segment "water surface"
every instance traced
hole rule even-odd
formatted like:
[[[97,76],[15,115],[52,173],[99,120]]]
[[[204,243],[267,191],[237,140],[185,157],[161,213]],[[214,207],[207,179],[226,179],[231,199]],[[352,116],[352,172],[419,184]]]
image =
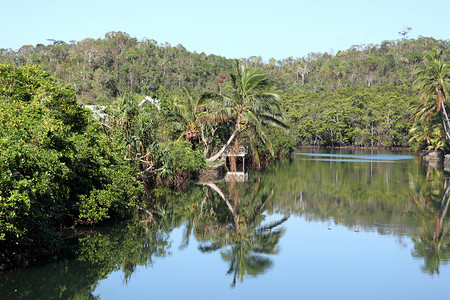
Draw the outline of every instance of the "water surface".
[[[35,267],[0,274],[0,292],[3,299],[228,299],[253,298],[257,299],[292,298],[319,299],[419,299],[437,297],[444,299],[450,294],[450,245],[450,239],[446,208],[449,203],[449,184],[444,171],[424,168],[420,159],[407,153],[398,153],[354,151],[331,151],[322,152],[297,153],[292,160],[281,161],[263,172],[251,172],[247,183],[220,182],[195,185],[182,192],[168,192],[165,196],[167,204],[160,207],[165,211],[157,222],[148,220],[147,214],[137,215],[133,221],[82,232],[78,250]]]

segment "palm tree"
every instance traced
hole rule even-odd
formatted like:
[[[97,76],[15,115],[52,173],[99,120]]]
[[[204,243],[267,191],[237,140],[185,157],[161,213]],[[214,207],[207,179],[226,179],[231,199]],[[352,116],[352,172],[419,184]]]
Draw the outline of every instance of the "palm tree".
[[[408,142],[410,146],[411,145],[415,147],[415,152],[421,148],[425,148],[425,145],[431,145],[432,141],[438,141],[442,142],[443,141],[442,137],[443,133],[442,126],[440,125],[439,116],[431,114],[431,118],[426,118],[426,121],[422,120],[422,122],[414,122],[409,131],[411,137]]]
[[[420,98],[423,102],[423,108],[418,110],[418,111],[414,117],[422,117],[430,114],[431,112],[430,108],[436,109],[440,114],[444,129],[447,142],[450,142],[450,134],[448,131],[450,124],[445,107],[445,103],[448,96],[448,92],[450,85],[450,67],[442,60],[442,51],[435,49],[434,50],[425,54],[424,58],[428,63],[422,66],[418,66],[415,71],[417,78],[414,85],[419,89],[419,94]]]
[[[184,96],[176,100],[174,104],[177,118],[184,126],[184,130],[180,137],[185,137],[186,140],[193,143],[201,139],[204,145],[204,156],[208,155],[216,129],[215,124],[216,124],[227,119],[223,114],[216,113],[212,113],[208,106],[210,98],[207,94],[201,95],[196,95],[191,91],[184,87],[183,86]]]
[[[185,125],[184,131],[181,136],[182,137],[184,136],[187,141],[191,142],[197,139],[199,135],[199,117],[203,111],[204,112],[206,108],[205,103],[205,98],[198,96],[194,95],[191,91],[183,87],[184,95],[180,98],[176,100],[174,104],[176,109],[178,119]]]
[[[288,128],[284,121],[284,116],[280,107],[280,96],[269,91],[273,84],[268,75],[256,69],[250,69],[247,66],[236,61],[237,74],[230,74],[230,81],[225,87],[222,93],[213,98],[212,104],[217,114],[226,115],[233,125],[233,130],[231,135],[225,145],[214,155],[206,160],[209,162],[216,161],[235,138],[239,136],[241,132],[246,132],[249,138],[251,146],[257,160],[256,143],[260,141],[266,144],[272,154],[273,152],[270,140],[267,137],[263,130],[263,125],[268,124]]]
[[[289,218],[288,213],[278,221],[263,223],[265,219],[264,211],[271,209],[273,195],[273,191],[262,188],[258,177],[254,186],[247,186],[252,192],[246,191],[240,200],[234,186],[230,183],[229,194],[236,197],[233,202],[215,183],[209,183],[203,184],[219,195],[223,201],[213,201],[209,203],[219,205],[213,210],[215,214],[200,216],[193,231],[197,239],[201,242],[200,251],[207,253],[221,250],[221,256],[223,260],[229,263],[227,274],[233,275],[232,287],[236,285],[237,279],[242,282],[245,275],[253,276],[255,277],[266,272],[272,265],[272,260],[265,255],[276,255],[279,250],[278,244],[285,231],[283,227],[279,227]],[[211,197],[215,196],[211,192]]]
[[[411,199],[416,207],[416,215],[422,220],[418,223],[422,224],[418,229],[417,236],[412,236],[412,240],[414,244],[414,248],[411,255],[416,258],[424,258],[424,263],[423,270],[431,274],[439,273],[439,269],[440,265],[447,262],[450,257],[450,235],[448,222],[444,222],[450,205],[450,182],[446,178],[443,186],[445,190],[441,191],[442,187],[440,176],[435,178],[431,177],[421,188],[420,193],[416,196],[410,195]],[[435,196],[443,194],[442,199],[439,199]]]

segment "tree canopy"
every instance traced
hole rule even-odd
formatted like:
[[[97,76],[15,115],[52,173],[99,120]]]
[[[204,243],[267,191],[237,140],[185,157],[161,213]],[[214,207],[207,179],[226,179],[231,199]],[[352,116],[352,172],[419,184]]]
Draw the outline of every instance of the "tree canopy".
[[[346,120],[342,121],[342,113],[331,111],[334,104],[345,104],[346,99],[331,100],[329,108],[322,108],[326,117],[316,125],[322,129],[312,129],[310,124],[303,128],[305,132],[297,136],[296,144],[328,145],[407,146],[409,138],[398,136],[406,134],[412,125],[406,122],[407,105],[418,105],[412,101],[400,101],[396,107],[401,110],[397,115],[405,118],[395,124],[391,123],[394,109],[388,104],[392,92],[402,96],[416,79],[415,69],[427,63],[424,53],[435,48],[440,50],[442,62],[448,60],[450,49],[449,42],[428,37],[410,39],[404,38],[398,40],[384,41],[379,44],[355,45],[346,50],[341,50],[336,53],[311,53],[304,57],[290,57],[279,60],[271,59],[267,62],[256,56],[239,59],[240,63],[268,75],[274,84],[273,90],[284,97],[283,102],[285,109],[292,99],[312,100],[311,106],[317,106],[319,102],[325,105],[332,98],[346,97],[340,90],[349,91],[359,88],[365,90],[365,98],[358,105],[368,107],[363,102],[373,103],[377,107],[369,108],[367,112],[360,107],[345,107],[347,111],[364,116],[352,115],[360,124]],[[58,79],[72,86],[78,98],[84,102],[113,106],[126,95],[142,99],[146,96],[169,99],[180,98],[184,87],[195,97],[207,92],[225,93],[227,84],[231,78],[227,77],[235,63],[233,59],[188,51],[181,45],[174,46],[146,39],[138,40],[123,32],[108,32],[103,39],[85,39],[81,41],[68,43],[56,41],[49,45],[26,45],[16,51],[5,49],[0,50],[0,62],[20,65],[32,64],[41,66]],[[230,133],[219,133],[220,129],[209,123],[197,128],[191,121],[183,125],[185,134],[201,135],[205,155],[217,150],[218,145],[208,135],[220,135],[224,137]],[[305,124],[317,121],[318,114],[299,112]],[[413,125],[415,131],[425,132],[429,129]],[[354,123],[359,129],[349,130],[344,127]],[[387,129],[380,128],[381,119],[385,120]],[[413,99],[417,91],[406,92]],[[392,128],[401,123],[408,128]],[[297,123],[288,123],[289,127],[297,127]],[[165,103],[173,106],[173,99]],[[165,130],[171,131],[175,134],[176,129]],[[318,131],[311,136],[311,131]]]
[[[137,205],[142,192],[142,185],[135,176],[133,171],[123,160],[122,155],[123,147],[104,134],[99,124],[93,121],[90,112],[77,104],[74,90],[67,86],[58,84],[49,74],[34,66],[20,67],[9,65],[0,65],[0,121],[2,125],[0,132],[0,217],[0,261],[13,258],[21,261],[20,250],[29,247],[36,247],[44,249],[58,245],[60,238],[57,229],[59,225],[72,225],[78,223],[94,223],[110,218],[123,218],[129,213],[129,208]]]

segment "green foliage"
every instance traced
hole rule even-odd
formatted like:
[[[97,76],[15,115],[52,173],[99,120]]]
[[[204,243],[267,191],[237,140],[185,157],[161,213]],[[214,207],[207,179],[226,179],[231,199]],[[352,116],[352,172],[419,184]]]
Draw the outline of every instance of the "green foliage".
[[[415,112],[412,119],[415,121],[416,127],[420,127],[427,130],[414,130],[413,137],[417,140],[427,140],[427,144],[430,144],[430,132],[433,128],[432,134],[435,141],[446,139],[450,144],[450,134],[448,128],[450,125],[446,109],[448,95],[450,87],[450,69],[443,59],[442,51],[435,49],[433,51],[427,52],[424,56],[425,64],[416,67],[415,71],[416,79],[414,84],[419,94],[419,104],[415,107]],[[440,119],[435,115],[439,112],[444,134],[442,138],[442,130],[438,130],[436,126]],[[429,145],[433,148],[435,146]]]
[[[254,56],[239,60],[241,64],[270,75],[275,88],[284,94],[284,107],[289,109],[293,99],[303,99],[307,104],[298,106],[301,121],[289,124],[299,145],[407,146],[406,134],[410,126],[405,121],[411,117],[404,113],[410,102],[404,96],[414,98],[414,93],[400,91],[412,85],[415,79],[414,70],[424,62],[423,53],[435,48],[441,50],[444,62],[449,57],[450,47],[449,42],[426,37],[385,41],[380,44],[356,45],[336,53],[311,53],[301,58],[272,59],[266,63],[259,57]],[[58,79],[72,85],[86,103],[111,104],[125,95],[149,95],[161,101],[159,140],[174,140],[184,133],[195,137],[201,128],[187,119],[182,122],[173,107],[175,96],[184,86],[195,95],[216,90],[220,93],[226,93],[226,76],[233,67],[234,61],[223,57],[188,52],[181,44],[174,47],[167,43],[159,44],[153,40],[140,41],[122,32],[108,32],[103,39],[87,39],[69,44],[57,40],[51,45],[24,46],[17,51],[3,49],[0,55],[0,62],[15,62],[19,65],[33,64],[42,66]],[[362,88],[367,88],[359,100],[343,95],[341,91],[360,93]],[[218,145],[205,137],[206,154],[216,150]],[[217,139],[223,133],[217,132],[211,135]],[[246,118],[241,125],[250,119]]]
[[[437,139],[430,139],[430,144],[427,148],[427,149],[436,151],[444,148],[445,143],[441,140]]]
[[[353,87],[344,89],[331,93],[316,93],[286,94],[282,97],[286,100],[283,104],[289,119],[288,124],[299,145],[346,146],[377,146],[392,147],[408,145],[407,135],[411,125],[409,121],[410,115],[406,108],[416,103],[412,96],[411,89],[391,86],[364,88]]]
[[[230,144],[235,136],[237,137],[237,144],[239,144],[240,135],[244,133],[248,139],[247,144],[249,144],[252,150],[254,158],[258,166],[260,165],[257,147],[260,143],[264,144],[273,156],[273,151],[271,143],[263,129],[263,125],[275,127],[288,128],[284,122],[284,113],[281,108],[281,100],[280,96],[271,90],[274,83],[268,74],[264,73],[257,69],[251,68],[243,64],[236,60],[236,73],[230,73],[230,81],[225,85],[224,90],[212,99],[212,106],[217,115],[223,115],[233,127],[233,132],[224,147],[218,153],[207,159],[214,162]]]
[[[18,65],[35,64],[42,66],[57,78],[69,84],[75,88],[77,95],[81,95],[85,102],[90,103],[105,104],[113,99],[126,94],[142,94],[155,96],[162,100],[161,95],[163,91],[168,92],[181,89],[183,85],[190,89],[213,90],[216,86],[215,78],[224,73],[232,66],[233,61],[216,55],[207,55],[203,53],[190,53],[181,45],[174,47],[168,43],[159,44],[152,40],[144,40],[140,41],[122,32],[108,32],[103,39],[85,39],[79,42],[69,44],[59,41],[47,46],[41,44],[34,46],[24,46],[18,52],[10,51],[0,52],[0,62],[9,63],[16,61]]]
[[[108,183],[100,189],[93,189],[89,195],[80,195],[79,214],[80,219],[85,220],[91,223],[94,223],[111,218],[118,219],[122,219],[129,215],[130,210],[135,207],[140,201],[140,197],[142,193],[142,188],[139,182],[132,176],[124,176],[124,174],[133,174],[135,171],[127,166],[111,166],[106,171],[106,176],[110,179]]]
[[[174,172],[197,172],[206,166],[205,156],[196,151],[192,150],[192,146],[189,142],[183,141],[170,141],[172,142],[162,143],[160,146],[166,151],[171,154],[171,158]]]
[[[15,252],[34,247],[49,248],[59,243],[58,225],[69,225],[79,222],[96,222],[112,217],[123,217],[131,206],[135,206],[142,191],[140,183],[134,178],[132,170],[122,159],[123,148],[113,140],[102,133],[100,126],[92,120],[89,112],[76,103],[74,91],[66,86],[57,84],[48,74],[33,66],[19,67],[8,65],[0,65],[0,120],[4,126],[0,133],[0,160],[0,243],[1,247],[0,260],[3,262],[13,256]],[[17,255],[15,259],[22,259]]]
[[[269,150],[262,144],[258,146],[258,151],[261,158],[265,160],[272,160],[275,158],[279,158],[288,157],[296,148],[296,142],[289,132],[280,128],[273,128],[266,130],[268,139],[271,141],[274,156],[272,156]]]
[[[206,104],[207,98],[194,94],[186,88],[183,88],[183,95],[175,100],[174,107],[178,121],[184,125],[185,129],[182,135],[188,141],[194,143],[199,140],[200,135],[201,127],[205,121],[201,119],[202,115],[206,117],[207,111]]]
[[[257,66],[277,79],[277,88],[285,92],[330,92],[353,86],[364,87],[379,87],[387,85],[402,86],[411,86],[415,79],[412,75],[415,67],[423,61],[423,53],[434,48],[444,49],[444,55],[448,58],[450,45],[448,40],[439,40],[429,37],[421,37],[417,39],[405,39],[389,41],[384,41],[380,44],[356,45],[344,51],[339,51],[335,54],[331,53],[311,53],[301,58],[290,57],[266,64],[253,61],[249,59],[245,61],[253,66]]]
[[[85,39],[76,43],[57,41],[50,45],[24,46],[17,51],[3,49],[0,53],[0,62],[11,63],[15,61],[18,65],[35,64],[42,65],[55,77],[75,87],[77,94],[82,95],[86,102],[108,101],[124,94],[143,94],[150,95],[162,87],[168,91],[178,90],[182,87],[201,91],[220,90],[220,75],[228,74],[233,65],[233,60],[215,55],[207,55],[203,53],[190,53],[181,44],[174,47],[168,43],[160,44],[153,40],[138,40],[122,32],[108,32],[103,39]],[[270,74],[276,81],[277,89],[287,92],[329,92],[352,86],[367,87],[390,85],[401,86],[410,86],[414,80],[411,74],[416,66],[423,61],[423,53],[435,47],[444,50],[444,54],[448,56],[449,42],[428,37],[421,37],[417,39],[406,39],[387,41],[378,44],[356,45],[347,50],[341,49],[336,53],[310,53],[304,57],[296,58],[290,57],[279,60],[272,59],[267,63],[255,56],[241,60],[246,64]]]
[[[441,140],[445,139],[445,136],[441,126],[438,114],[433,114],[431,118],[427,118],[425,121],[417,120],[414,121],[409,131],[410,136],[409,143],[411,149],[415,151],[426,149],[432,139],[435,140]]]

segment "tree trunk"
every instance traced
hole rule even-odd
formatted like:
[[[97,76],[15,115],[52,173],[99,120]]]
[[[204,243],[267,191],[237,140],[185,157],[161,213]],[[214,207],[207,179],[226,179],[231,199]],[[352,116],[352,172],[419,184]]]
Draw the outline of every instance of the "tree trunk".
[[[235,219],[238,217],[236,213],[231,204],[222,191],[217,185],[211,182],[208,183],[202,184],[205,185],[209,187],[218,193],[221,198],[225,201],[228,208],[232,214]]]
[[[205,146],[205,148],[203,154],[206,157],[208,155],[209,151],[209,144],[205,137],[204,132],[204,126],[205,125],[201,124],[201,138]]]
[[[447,142],[448,143],[450,144],[450,135],[448,131],[450,125],[447,113],[445,108],[445,104],[444,102],[445,98],[443,95],[442,90],[438,87],[440,86],[436,86],[436,88],[437,106],[440,112],[442,121],[443,123],[445,133]]]
[[[443,124],[446,137],[447,142],[450,144],[450,134],[448,130],[450,126],[450,125],[448,117],[444,104],[442,102],[442,105],[440,111]]]
[[[440,212],[439,225],[439,229],[441,229],[443,224],[443,220],[445,219],[449,206],[450,202],[450,198],[448,194],[450,189],[448,186],[444,194],[441,204]],[[440,237],[440,232],[438,232],[438,237]],[[445,202],[445,206],[444,204]]]
[[[222,154],[225,150],[231,143],[235,137],[239,130],[235,129],[225,145],[214,155],[206,160],[208,162],[213,162],[217,160]]]

